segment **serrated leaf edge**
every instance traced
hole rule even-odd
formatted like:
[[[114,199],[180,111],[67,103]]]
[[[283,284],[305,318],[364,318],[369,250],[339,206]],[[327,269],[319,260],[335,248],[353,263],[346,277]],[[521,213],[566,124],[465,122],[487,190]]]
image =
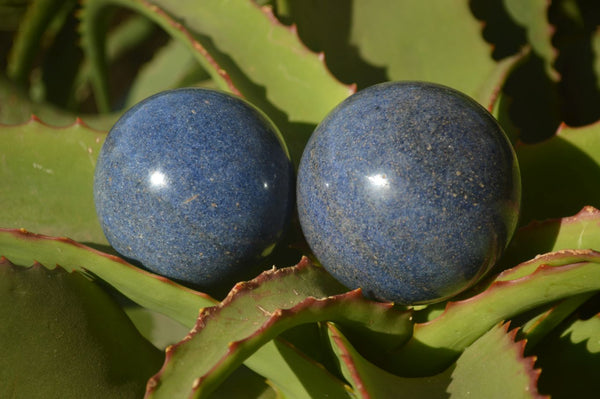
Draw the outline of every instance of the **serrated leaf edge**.
[[[35,114],[31,114],[30,118],[28,120],[21,123],[13,124],[7,124],[0,122],[0,128],[8,128],[23,127],[38,124],[45,127],[56,130],[63,130],[72,128],[77,127],[81,127],[89,130],[95,133],[99,133],[106,134],[107,132],[103,130],[92,127],[85,122],[81,117],[74,116],[74,120],[71,124],[56,126],[44,121]]]
[[[525,350],[527,342],[527,339],[516,340],[519,328],[510,329],[510,321],[503,323],[502,328],[507,335],[511,343],[517,357],[517,361],[523,364],[523,367],[528,371],[529,381],[530,383],[527,391],[533,393],[537,399],[549,399],[550,395],[541,395],[538,390],[537,385],[542,370],[539,368],[534,368],[537,361],[537,356],[525,356]]]
[[[600,272],[600,252],[589,250],[565,250],[547,254],[537,258],[538,264],[535,269],[520,277],[501,281],[495,281],[484,291],[467,299],[447,302],[443,312],[431,320],[414,325],[413,336],[400,348],[395,352],[389,367],[397,373],[406,376],[421,376],[440,371],[459,356],[462,351],[490,328],[488,324],[497,322],[516,316],[516,310],[502,309],[502,314],[492,307],[479,309],[483,312],[479,325],[471,325],[469,333],[465,327],[455,327],[451,330],[443,330],[448,327],[447,323],[456,323],[456,317],[470,310],[476,310],[476,304],[480,302],[490,305],[484,301],[488,297],[498,300],[496,292],[506,287],[519,287],[528,282],[539,283],[536,277],[542,275],[555,282],[566,273],[579,267],[597,267]],[[528,302],[518,311],[526,311],[543,304],[569,297],[568,291],[571,286],[565,285],[560,290],[560,295],[547,292],[548,296],[540,301]],[[571,291],[571,296],[596,291],[597,281],[588,279],[585,285],[576,292]],[[419,358],[423,358],[424,346],[434,351],[429,355],[427,365],[422,363],[417,364]],[[527,261],[512,269],[530,266]],[[566,263],[561,262],[561,256],[567,256]],[[470,308],[475,305],[475,309]]]
[[[303,49],[309,54],[315,55],[322,65],[322,66],[328,73],[331,78],[339,82],[338,78],[333,74],[327,66],[326,59],[326,55],[324,51],[316,52],[312,50],[303,42],[298,33],[297,25],[294,23],[288,26],[281,22],[274,13],[271,5],[266,5],[260,6],[255,1],[250,1],[253,5],[261,10],[264,13],[274,26],[280,27],[291,32]],[[348,90],[348,95],[356,94],[357,88],[356,82],[351,84],[343,84]]]
[[[353,381],[353,385],[362,399],[371,399],[371,396],[363,384],[361,376],[355,365],[352,355],[348,349],[345,340],[340,335],[340,331],[331,323],[327,323],[327,329],[329,330],[330,336],[340,353],[339,357],[344,363],[347,368],[349,373],[351,376]]]
[[[212,302],[216,302],[213,298],[206,294],[181,285],[167,278],[139,268],[127,262],[123,259],[115,255],[108,254],[80,243],[67,237],[55,237],[31,232],[24,229],[14,229],[0,228],[0,233],[8,233],[21,239],[51,241],[61,243],[81,249],[120,264],[126,267],[158,281],[170,285],[194,295],[201,297]],[[79,266],[83,272],[88,276],[94,277],[95,273],[80,264]],[[52,265],[45,265],[34,259],[34,263],[39,263],[48,268],[59,266],[58,264]]]
[[[198,390],[203,386],[204,382],[210,379],[229,359],[246,346],[259,346],[269,341],[271,335],[279,335],[280,331],[276,331],[272,334],[265,334],[267,338],[260,336],[271,330],[277,330],[277,326],[304,310],[310,309],[314,311],[325,308],[332,304],[360,301],[368,301],[371,306],[379,307],[384,311],[394,310],[394,304],[389,302],[379,302],[369,301],[365,299],[360,288],[355,290],[323,298],[307,297],[292,307],[284,309],[277,309],[272,312],[259,308],[268,318],[248,336],[240,340],[229,343],[226,351],[216,363],[203,375],[196,378],[193,382],[191,388],[191,397],[198,394]],[[303,257],[296,266],[279,269],[273,268],[262,273],[254,279],[247,282],[241,282],[235,285],[228,296],[218,305],[205,308],[201,310],[196,324],[183,340],[166,348],[165,361],[160,371],[148,381],[146,397],[150,396],[157,388],[163,375],[177,350],[201,331],[208,322],[219,314],[220,310],[238,297],[250,292],[257,287],[267,281],[300,271],[310,267],[315,267],[307,257]],[[398,311],[404,315],[411,314],[406,311]],[[289,326],[283,326],[283,330]]]
[[[531,230],[535,230],[544,226],[552,224],[559,224],[559,225],[576,223],[584,220],[591,219],[600,218],[600,210],[592,206],[587,205],[583,207],[580,211],[573,215],[559,218],[553,218],[542,220],[535,220],[530,222],[526,225],[520,228],[519,231],[525,232]]]
[[[552,261],[559,260],[566,255],[570,255],[574,257],[584,257],[587,259],[595,259],[600,264],[600,252],[586,249],[579,250],[562,250],[536,256],[534,259],[524,262],[510,269],[508,269],[500,273],[486,290],[474,296],[458,301],[448,301],[443,312],[434,319],[423,323],[419,323],[415,324],[415,331],[425,326],[433,324],[445,317],[448,312],[457,307],[461,307],[471,302],[476,302],[480,298],[488,295],[492,290],[496,290],[502,286],[511,285],[530,279],[534,276],[541,274],[549,270],[553,270],[558,267],[567,267],[572,265],[552,264]],[[539,263],[533,272],[514,279],[509,278],[511,274],[528,265]],[[574,266],[578,265],[575,262]]]

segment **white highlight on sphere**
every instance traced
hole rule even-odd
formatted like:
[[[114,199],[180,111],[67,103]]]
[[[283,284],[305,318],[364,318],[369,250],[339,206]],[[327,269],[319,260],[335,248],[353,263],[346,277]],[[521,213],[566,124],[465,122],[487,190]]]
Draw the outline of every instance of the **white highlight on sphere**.
[[[159,188],[166,186],[167,182],[167,180],[165,174],[160,171],[155,171],[150,174],[150,183],[152,187]]]
[[[381,174],[376,174],[368,176],[367,177],[367,178],[372,185],[379,188],[384,188],[389,187],[390,184],[388,179],[386,175],[379,173]]]

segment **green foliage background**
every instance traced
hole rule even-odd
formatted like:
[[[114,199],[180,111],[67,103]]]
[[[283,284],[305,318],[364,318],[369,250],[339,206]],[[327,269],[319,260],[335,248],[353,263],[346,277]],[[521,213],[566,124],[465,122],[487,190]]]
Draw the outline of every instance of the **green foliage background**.
[[[600,256],[600,151],[600,3],[594,0],[99,0],[0,0],[0,349],[9,355],[0,357],[0,391],[12,397],[74,397],[85,392],[85,397],[147,397],[334,398],[417,398],[508,397],[595,397],[600,389],[597,373],[600,369]],[[348,292],[301,255],[311,256],[295,224],[282,245],[261,267],[278,266],[249,283],[237,285],[223,302],[224,292],[200,293],[146,272],[120,259],[106,242],[95,216],[91,191],[95,161],[107,131],[125,109],[157,91],[186,86],[217,88],[240,95],[261,108],[280,127],[296,163],[312,130],[334,106],[357,90],[388,80],[427,80],[449,85],[470,95],[494,113],[515,146],[524,182],[521,226],[502,261],[485,281],[450,302],[414,309],[367,301],[357,292]],[[37,381],[44,389],[28,390]]]

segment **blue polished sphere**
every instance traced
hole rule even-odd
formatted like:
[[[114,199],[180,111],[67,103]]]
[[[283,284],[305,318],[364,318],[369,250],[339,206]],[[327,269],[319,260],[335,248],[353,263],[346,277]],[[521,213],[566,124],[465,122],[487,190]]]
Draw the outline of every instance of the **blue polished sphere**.
[[[366,295],[375,299],[407,304],[431,303],[453,296],[476,282],[498,260],[516,228],[520,203],[520,174],[513,149],[497,122],[487,111],[472,99],[453,89],[425,82],[389,82],[370,87],[349,97],[330,113],[315,130],[304,151],[298,171],[297,198],[300,223],[308,243],[316,256],[330,273],[349,288],[361,287]]]
[[[283,234],[294,207],[294,183],[293,168],[286,148],[276,127],[257,109],[245,101],[231,95],[213,90],[187,88],[162,92],[139,103],[126,112],[111,129],[100,152],[95,171],[94,196],[98,216],[107,239],[114,249],[125,257],[139,262],[149,270],[173,279],[201,287],[235,282],[248,266],[254,264],[271,251]]]

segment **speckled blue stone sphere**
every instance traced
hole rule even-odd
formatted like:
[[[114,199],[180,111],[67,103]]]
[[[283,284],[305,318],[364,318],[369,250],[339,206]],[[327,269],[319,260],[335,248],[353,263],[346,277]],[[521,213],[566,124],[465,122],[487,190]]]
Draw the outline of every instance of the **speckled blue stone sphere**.
[[[362,288],[365,295],[375,299],[406,304],[424,304],[446,299],[472,285],[493,266],[505,248],[516,227],[520,203],[520,175],[513,148],[494,118],[474,100],[450,88],[423,82],[391,82],[372,86],[349,97],[330,113],[315,130],[304,151],[299,168],[297,186],[297,199],[300,222],[306,238],[315,255],[330,273],[349,288]]]
[[[139,262],[147,269],[175,280],[200,287],[209,287],[214,284],[233,283],[249,264],[255,263],[271,251],[282,235],[294,206],[294,175],[288,153],[277,129],[262,113],[245,101],[228,94],[212,90],[185,88],[159,93],[139,103],[126,112],[111,129],[100,152],[95,172],[94,197],[98,216],[109,243],[122,255]]]

